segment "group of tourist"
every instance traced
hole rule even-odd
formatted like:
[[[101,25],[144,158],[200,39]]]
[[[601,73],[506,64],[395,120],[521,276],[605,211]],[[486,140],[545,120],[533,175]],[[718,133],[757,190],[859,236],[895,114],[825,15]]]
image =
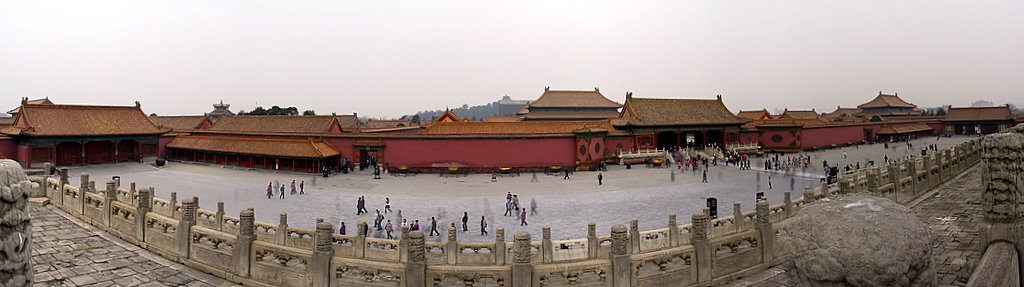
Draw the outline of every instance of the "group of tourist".
[[[274,194],[275,190],[279,190],[279,198],[284,200],[285,196],[285,184],[280,184],[276,182],[269,182],[266,191],[266,195],[268,199],[272,199]],[[293,195],[299,194],[300,195],[304,195],[304,181],[299,182],[297,186],[296,180],[292,180],[290,186],[290,194]]]
[[[513,194],[509,191],[506,195],[506,210],[504,216],[517,216],[520,221],[520,226],[524,226],[528,225],[527,220],[527,213],[526,208],[521,208],[519,204],[519,198],[517,194]],[[536,214],[537,205],[535,199],[531,199],[530,205],[530,214],[531,216]],[[599,182],[601,179],[600,174],[599,176]]]

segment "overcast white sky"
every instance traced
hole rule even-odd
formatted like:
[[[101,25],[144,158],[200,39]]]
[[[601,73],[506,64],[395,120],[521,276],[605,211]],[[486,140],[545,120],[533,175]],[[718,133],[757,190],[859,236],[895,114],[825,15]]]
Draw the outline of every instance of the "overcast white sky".
[[[823,112],[868,101],[880,91],[893,92],[920,106],[967,105],[979,98],[999,103],[1024,102],[1024,1],[423,1],[0,1],[0,99],[14,107],[20,97],[49,97],[57,103],[128,104],[141,100],[145,111],[161,114],[198,114],[212,110],[211,104],[223,99],[234,110],[277,105],[328,112],[395,117],[421,110],[488,103],[506,94],[516,99],[536,99],[546,85],[556,89],[591,89],[597,85],[608,98],[622,103],[626,90],[638,97],[709,98],[721,93],[730,109],[815,108]]]

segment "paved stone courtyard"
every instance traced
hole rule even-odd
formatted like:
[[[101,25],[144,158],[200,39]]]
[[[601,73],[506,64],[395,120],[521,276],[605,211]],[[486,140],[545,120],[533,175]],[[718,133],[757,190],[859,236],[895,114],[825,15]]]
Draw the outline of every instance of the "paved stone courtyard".
[[[884,154],[891,158],[909,155],[934,142],[945,148],[973,138],[957,137],[940,139],[926,138],[915,141],[913,151],[904,144],[891,144],[888,150],[879,144],[811,152],[812,164],[807,168],[787,173],[762,171],[760,159],[753,160],[753,171],[741,171],[732,166],[712,166],[708,173],[709,183],[700,183],[701,172],[676,172],[673,183],[670,168],[652,169],[636,166],[628,170],[621,166],[611,166],[603,173],[604,183],[598,186],[595,172],[576,172],[569,181],[560,176],[537,174],[537,182],[532,182],[533,174],[526,173],[516,177],[499,177],[497,182],[491,182],[490,175],[478,174],[455,178],[440,177],[436,174],[401,177],[386,176],[374,181],[367,171],[322,178],[314,175],[181,163],[173,163],[161,168],[129,163],[81,167],[71,169],[71,182],[77,185],[79,172],[89,172],[98,186],[115,175],[122,176],[122,183],[137,182],[140,187],[154,186],[158,197],[170,199],[170,192],[176,192],[178,200],[194,196],[200,197],[201,208],[214,210],[217,202],[224,202],[226,214],[237,215],[240,210],[253,206],[258,220],[276,224],[280,212],[288,213],[289,226],[311,229],[316,218],[322,218],[337,225],[344,221],[351,232],[359,221],[366,220],[372,224],[374,209],[383,209],[385,197],[391,198],[393,211],[402,210],[403,216],[411,222],[418,219],[423,228],[428,228],[430,217],[437,217],[440,231],[453,222],[460,226],[463,212],[469,212],[469,231],[459,235],[460,241],[493,241],[493,235],[479,236],[480,215],[486,216],[491,234],[494,228],[505,228],[507,235],[523,229],[538,238],[544,225],[551,226],[553,239],[581,238],[586,236],[586,223],[597,223],[598,234],[606,234],[613,224],[628,224],[629,218],[637,218],[642,231],[667,226],[667,214],[674,213],[684,219],[704,208],[707,196],[718,198],[720,216],[731,215],[733,202],[741,202],[745,211],[753,210],[756,191],[764,191],[772,204],[783,202],[783,191],[792,191],[791,198],[801,197],[805,186],[817,185],[822,174],[821,161],[828,160],[831,165],[882,160]],[[515,217],[503,217],[506,191],[519,194],[521,206],[529,207],[532,199],[537,201],[539,215],[528,217],[529,226],[521,226]],[[292,179],[306,182],[306,195],[286,195],[286,199],[267,199],[265,193],[268,182],[290,183]],[[355,204],[357,196],[366,196],[370,216],[355,216]],[[395,214],[387,214],[387,220],[392,220],[398,229]],[[768,190],[768,176],[773,179],[773,189]],[[445,236],[435,236],[427,240],[442,241]]]
[[[144,286],[148,287],[167,286],[238,286],[230,282],[192,269],[183,265],[171,262],[157,255],[125,242],[102,231],[70,217],[65,213],[50,206],[32,206],[31,211],[33,218],[33,240],[32,261],[34,268],[34,286]]]

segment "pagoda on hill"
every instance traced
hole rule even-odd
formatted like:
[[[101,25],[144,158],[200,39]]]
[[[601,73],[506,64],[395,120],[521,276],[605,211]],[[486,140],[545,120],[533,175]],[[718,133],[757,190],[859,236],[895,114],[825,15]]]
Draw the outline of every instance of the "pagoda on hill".
[[[235,114],[229,110],[230,104],[224,104],[222,100],[219,103],[213,104],[214,110],[208,114],[211,120],[216,121],[221,116],[226,115],[230,116]]]

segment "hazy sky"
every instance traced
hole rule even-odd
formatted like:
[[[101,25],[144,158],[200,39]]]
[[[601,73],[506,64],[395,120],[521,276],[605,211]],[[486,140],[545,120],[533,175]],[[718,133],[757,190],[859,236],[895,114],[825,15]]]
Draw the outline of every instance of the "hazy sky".
[[[16,106],[19,97],[49,97],[57,103],[128,104],[141,100],[145,111],[161,114],[198,114],[212,110],[211,104],[222,99],[236,110],[269,105],[294,106],[318,111],[394,117],[421,110],[488,103],[506,94],[516,99],[536,99],[547,85],[555,89],[591,89],[597,85],[608,98],[622,103],[626,90],[638,97],[711,98],[721,93],[730,109],[816,108],[820,111],[867,102],[880,91],[893,92],[920,106],[968,105],[976,99],[1024,104],[1024,1],[450,1],[0,1],[0,95],[7,106]]]

